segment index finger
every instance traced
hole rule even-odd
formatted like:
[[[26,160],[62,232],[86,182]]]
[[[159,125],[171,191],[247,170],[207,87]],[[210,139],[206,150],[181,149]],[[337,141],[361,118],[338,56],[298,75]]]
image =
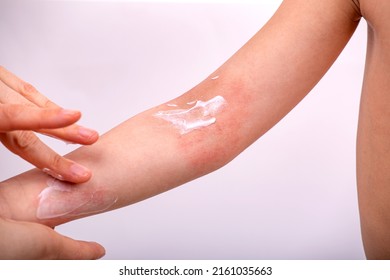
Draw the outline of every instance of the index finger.
[[[35,87],[21,79],[17,76],[6,69],[0,65],[0,80],[7,86],[20,94],[28,100],[33,103],[39,107],[48,108],[57,108],[60,107],[50,100],[45,96],[38,91]]]
[[[19,94],[32,103],[41,108],[61,108],[38,91],[35,87],[28,83],[27,83],[0,65],[0,80],[9,90]],[[87,145],[95,143],[99,137],[96,131],[73,124],[68,125],[70,126],[42,127],[36,131],[55,138],[74,143]],[[15,99],[17,96],[14,96]]]
[[[0,132],[4,132],[16,130],[31,130],[48,129],[66,127],[74,123],[80,119],[81,114],[77,111],[60,109],[61,108],[45,109],[16,104],[0,104]]]

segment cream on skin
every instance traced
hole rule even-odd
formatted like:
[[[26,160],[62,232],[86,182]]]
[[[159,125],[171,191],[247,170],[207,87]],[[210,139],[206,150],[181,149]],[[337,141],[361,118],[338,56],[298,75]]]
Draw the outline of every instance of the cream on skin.
[[[48,168],[43,168],[42,171],[47,174],[57,179],[62,181],[63,180],[64,180],[63,176],[56,173],[50,169]]]
[[[47,168],[42,171],[56,178],[47,180],[47,186],[38,196],[39,201],[36,214],[37,218],[42,220],[47,219],[72,217],[86,215],[101,212],[106,210],[116,203],[118,197],[110,190],[102,187],[92,189],[84,185],[75,185],[64,182],[62,177]],[[171,103],[165,105],[171,109],[164,111],[160,111],[154,114],[155,117],[160,118],[169,122],[179,130],[181,134],[185,134],[194,130],[203,128],[213,124],[217,121],[217,115],[227,104],[226,100],[221,96],[215,96],[214,98],[204,101],[201,100],[188,102],[187,105],[192,107],[185,109],[180,109],[179,105]]]
[[[119,199],[114,193],[102,188],[98,189],[92,189],[84,185],[74,185],[54,179],[49,179],[47,182],[47,186],[39,195],[39,202],[36,215],[38,219],[48,219],[62,217],[71,217],[95,213],[106,210],[114,204]]]
[[[194,130],[206,127],[216,122],[216,116],[227,103],[225,99],[221,96],[217,96],[207,101],[202,101],[200,100],[186,103],[189,105],[194,105],[190,108],[186,109],[178,109],[162,111],[159,111],[153,115],[155,116],[169,122],[179,130],[181,134],[185,134]],[[172,107],[172,104],[168,104],[167,106]]]

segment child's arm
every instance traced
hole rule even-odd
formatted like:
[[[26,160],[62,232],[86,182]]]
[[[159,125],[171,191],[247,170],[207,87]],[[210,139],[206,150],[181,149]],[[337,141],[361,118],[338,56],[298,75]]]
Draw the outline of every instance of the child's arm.
[[[144,112],[130,119],[107,133],[93,146],[83,147],[68,155],[69,158],[90,167],[94,175],[88,183],[73,186],[60,184],[39,171],[33,170],[10,179],[2,183],[0,189],[0,212],[2,216],[17,220],[35,221],[54,226],[84,216],[125,206],[155,195],[211,172],[226,164],[279,121],[311,90],[332,64],[346,44],[357,26],[359,18],[352,1],[340,0],[285,0],[273,18],[254,37],[220,68],[197,86],[178,98]]]

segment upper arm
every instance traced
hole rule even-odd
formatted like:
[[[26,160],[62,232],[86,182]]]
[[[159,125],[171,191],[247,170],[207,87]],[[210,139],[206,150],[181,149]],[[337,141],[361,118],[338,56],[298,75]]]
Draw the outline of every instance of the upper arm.
[[[268,130],[287,114],[315,85],[323,76],[338,56],[347,43],[357,26],[360,17],[352,0],[285,0],[275,14],[262,29],[222,66],[200,84],[175,101],[184,103],[196,99],[208,100],[220,94],[227,100],[227,106],[218,117],[214,125],[199,131],[191,132],[180,140],[181,145],[196,167],[202,166],[204,170],[213,163],[218,162],[212,169],[221,166],[239,153]],[[217,75],[219,79],[210,79]]]

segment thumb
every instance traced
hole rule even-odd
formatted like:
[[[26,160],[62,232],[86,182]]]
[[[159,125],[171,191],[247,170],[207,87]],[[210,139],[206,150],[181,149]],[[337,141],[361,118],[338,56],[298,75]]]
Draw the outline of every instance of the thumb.
[[[12,220],[0,218],[0,228],[2,229],[0,233],[0,259],[57,259],[68,260],[72,259],[81,260],[89,260],[101,258],[105,253],[105,249],[100,245],[94,242],[78,241],[62,235],[58,233],[51,228],[47,226],[35,223],[25,222],[20,222]]]
[[[62,235],[52,230],[53,238],[54,239],[53,246],[50,246],[51,252],[48,256],[49,259],[74,260],[92,260],[101,258],[105,255],[105,251],[104,247],[99,244],[95,242],[91,242],[75,240],[68,237]],[[48,258],[45,255],[44,258]]]

